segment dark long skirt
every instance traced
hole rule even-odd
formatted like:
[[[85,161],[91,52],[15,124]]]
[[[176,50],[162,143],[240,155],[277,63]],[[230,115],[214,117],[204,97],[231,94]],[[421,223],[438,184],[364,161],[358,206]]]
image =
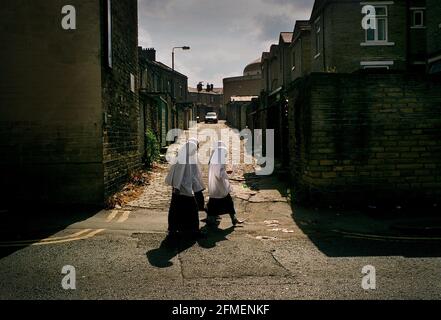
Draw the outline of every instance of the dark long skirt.
[[[180,232],[185,233],[199,233],[199,219],[198,206],[196,201],[194,197],[191,197],[180,195],[173,193],[170,207],[168,219],[169,227],[169,232],[172,233]]]
[[[195,198],[198,205],[198,210],[201,211],[205,211],[205,201],[203,191],[200,191],[195,193]]]
[[[210,198],[207,205],[207,214],[210,218],[211,217],[219,216],[227,214],[231,215],[235,215],[236,213],[233,200],[230,194],[228,194],[228,196],[224,198],[220,199]]]

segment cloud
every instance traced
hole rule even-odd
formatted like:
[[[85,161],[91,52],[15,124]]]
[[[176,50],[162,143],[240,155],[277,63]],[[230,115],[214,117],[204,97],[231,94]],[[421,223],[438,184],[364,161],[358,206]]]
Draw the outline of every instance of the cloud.
[[[191,51],[176,51],[176,70],[188,75],[189,79],[189,85],[194,86],[200,81],[213,83],[217,86],[222,86],[222,78],[234,75],[241,75],[245,66],[250,62],[261,56],[261,52],[269,49],[268,44],[277,42],[280,31],[292,31],[296,19],[308,19],[312,10],[313,0],[169,0],[139,0],[139,27],[140,33],[139,42],[143,47],[156,47],[158,60],[171,65],[171,51],[173,47],[187,45],[191,46]]]
[[[280,32],[291,32],[293,29],[294,21],[290,22],[291,20],[290,16],[285,14],[275,15],[261,14],[255,18],[256,23],[260,26],[259,40],[260,39],[263,41],[268,41],[272,39],[278,41],[279,36]]]

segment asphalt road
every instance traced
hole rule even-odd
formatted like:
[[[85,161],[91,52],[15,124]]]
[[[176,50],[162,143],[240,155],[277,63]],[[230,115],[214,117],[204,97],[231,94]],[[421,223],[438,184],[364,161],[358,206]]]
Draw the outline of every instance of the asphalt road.
[[[14,211],[1,212],[0,271],[0,299],[400,299],[441,299],[441,242],[436,239],[426,240],[364,236],[368,231],[375,234],[375,229],[345,234],[334,230],[336,217],[330,218],[329,213],[311,212],[290,206],[283,193],[283,184],[275,177],[238,179],[234,182],[235,200],[240,218],[246,220],[242,227],[232,228],[227,218],[223,220],[218,230],[210,230],[206,239],[198,241],[182,241],[173,247],[162,242],[166,237],[167,217],[166,199],[155,206],[148,202],[150,190],[146,188],[144,197],[132,205],[113,211],[84,211],[80,209],[66,213],[39,215],[30,209],[19,219]],[[376,290],[362,289],[363,266],[374,265],[376,272]],[[75,290],[64,290],[62,268],[67,265],[74,266],[76,273]],[[320,216],[326,216],[327,223],[320,223]],[[162,173],[157,176],[157,184],[162,183]],[[366,227],[365,221],[359,220]]]

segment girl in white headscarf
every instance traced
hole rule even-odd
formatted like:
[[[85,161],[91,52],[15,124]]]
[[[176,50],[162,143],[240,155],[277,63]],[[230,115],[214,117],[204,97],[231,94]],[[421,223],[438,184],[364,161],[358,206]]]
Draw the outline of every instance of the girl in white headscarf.
[[[229,214],[233,225],[241,223],[236,217],[236,213],[233,200],[230,194],[231,190],[231,187],[226,169],[226,165],[228,156],[228,151],[226,145],[220,140],[215,147],[210,159],[209,168],[208,188],[209,190],[209,201],[207,207],[207,213],[208,217],[207,220],[208,224],[215,224],[217,217],[225,214]]]
[[[197,160],[198,143],[194,140],[189,140],[178,152],[177,162],[171,166],[169,173],[166,179],[166,183],[173,188],[172,198],[168,217],[169,227],[169,236],[173,237],[179,234],[185,234],[196,237],[200,235],[199,224],[198,204],[194,194],[201,194],[205,188],[202,181],[200,169]]]

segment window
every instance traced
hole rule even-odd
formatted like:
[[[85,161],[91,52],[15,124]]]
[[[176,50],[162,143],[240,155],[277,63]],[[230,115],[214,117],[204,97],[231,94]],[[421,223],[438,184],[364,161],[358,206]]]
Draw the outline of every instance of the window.
[[[424,28],[425,26],[425,10],[422,8],[413,8],[411,9],[412,23],[412,28]]]
[[[157,79],[156,75],[153,75],[152,84],[152,91],[155,92],[157,91]]]
[[[133,93],[135,93],[136,88],[135,81],[135,76],[132,74],[130,74],[130,88]]]
[[[296,66],[296,55],[295,50],[293,50],[292,55],[292,70],[295,70]]]
[[[388,42],[388,15],[387,6],[375,6],[376,12],[375,24],[376,28],[374,29],[366,29],[366,42]]]
[[[148,73],[147,69],[145,69],[142,71],[141,80],[141,88],[143,89],[147,89],[148,85]]]
[[[321,30],[320,19],[321,18],[317,19],[314,25],[315,27],[315,57],[317,57],[320,55],[321,47]]]

